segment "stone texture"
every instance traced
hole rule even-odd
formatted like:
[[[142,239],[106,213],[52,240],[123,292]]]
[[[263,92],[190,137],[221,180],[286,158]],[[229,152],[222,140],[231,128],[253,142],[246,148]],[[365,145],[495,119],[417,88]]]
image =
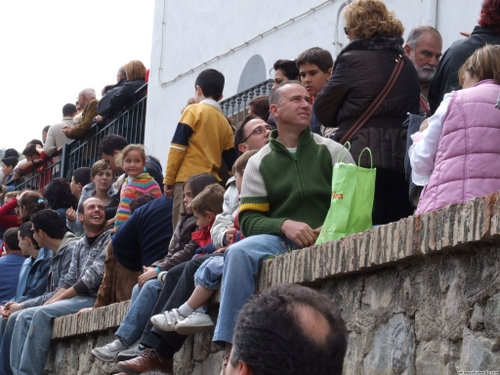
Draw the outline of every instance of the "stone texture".
[[[485,370],[500,370],[500,365],[499,338],[491,340],[486,338],[479,333],[473,332],[468,329],[464,329],[462,349],[460,356],[460,362],[458,370],[466,371]]]

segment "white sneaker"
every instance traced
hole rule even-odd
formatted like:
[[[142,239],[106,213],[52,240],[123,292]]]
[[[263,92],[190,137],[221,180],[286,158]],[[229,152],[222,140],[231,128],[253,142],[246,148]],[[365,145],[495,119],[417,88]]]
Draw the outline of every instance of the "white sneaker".
[[[175,331],[175,328],[178,323],[185,319],[185,317],[181,315],[177,309],[171,309],[173,310],[168,310],[160,314],[152,316],[150,320],[153,325],[157,328],[164,331]]]
[[[208,314],[201,312],[195,311],[184,319],[176,324],[175,329],[176,332],[182,335],[189,335],[194,333],[201,332],[208,330],[214,327],[214,323],[213,322]]]
[[[127,349],[121,342],[121,341],[117,339],[112,342],[102,347],[93,349],[91,352],[93,356],[102,361],[107,362],[112,362],[117,361],[117,354],[121,351]]]
[[[164,286],[164,283],[167,275],[167,271],[163,271],[158,274],[157,279],[160,285],[163,286]]]

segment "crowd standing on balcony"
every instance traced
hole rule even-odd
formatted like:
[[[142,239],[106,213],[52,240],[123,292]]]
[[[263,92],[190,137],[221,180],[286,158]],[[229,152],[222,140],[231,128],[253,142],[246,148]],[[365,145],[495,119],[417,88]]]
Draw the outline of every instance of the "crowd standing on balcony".
[[[307,288],[275,287],[252,299],[262,260],[314,245],[330,206],[332,169],[347,139],[352,145],[343,162],[354,164],[363,148],[370,147],[377,172],[372,220],[374,225],[383,225],[414,214],[419,214],[500,190],[497,137],[500,132],[500,115],[496,106],[500,91],[500,1],[484,0],[478,25],[467,38],[455,42],[441,58],[442,40],[437,29],[422,24],[413,28],[404,44],[402,22],[379,0],[354,0],[345,8],[345,31],[350,42],[334,60],[328,50],[313,46],[300,54],[296,60],[278,60],[274,65],[274,83],[270,96],[252,99],[247,117],[234,129],[219,107],[226,78],[216,69],[206,69],[194,80],[195,90],[182,114],[171,142],[164,178],[159,160],[117,133],[102,138],[93,168],[75,168],[70,181],[53,176],[58,172],[47,167],[68,141],[85,135],[92,123],[106,124],[130,106],[130,99],[145,82],[147,69],[136,59],[118,70],[116,85],[105,87],[100,103],[90,87],[80,92],[77,105],[64,104],[62,122],[48,127],[45,142],[31,140],[22,153],[26,159],[19,164],[19,153],[11,148],[4,153],[1,173],[4,204],[0,209],[0,222],[3,238],[0,279],[0,375],[42,375],[49,349],[53,318],[75,313],[86,314],[92,309],[131,299],[130,309],[112,342],[91,351],[99,361],[114,362],[123,374],[139,374],[154,370],[173,374],[173,355],[182,347],[187,335],[215,328],[213,341],[225,349],[221,374],[265,373],[279,362],[287,362],[291,369],[277,367],[275,373],[340,374],[348,340],[345,326],[337,310]],[[22,173],[38,176],[40,191],[14,191]],[[209,310],[209,297],[220,287],[220,307],[215,325]],[[408,116],[418,116],[418,129],[402,127]],[[310,337],[312,323],[323,339]],[[269,346],[277,349],[271,354],[257,349]],[[233,170],[234,176],[226,179],[224,170]],[[361,167],[372,164],[362,156]],[[421,187],[415,195],[409,184]]]

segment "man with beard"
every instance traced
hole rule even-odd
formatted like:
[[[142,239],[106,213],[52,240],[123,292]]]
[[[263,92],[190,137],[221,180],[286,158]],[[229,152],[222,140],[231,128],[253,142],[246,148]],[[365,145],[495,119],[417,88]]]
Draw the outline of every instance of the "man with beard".
[[[93,306],[104,271],[104,262],[106,255],[106,246],[110,238],[110,231],[105,229],[105,219],[104,206],[100,199],[93,197],[89,197],[78,207],[78,215],[86,230],[86,234],[77,242],[73,251],[69,269],[59,290],[41,306],[23,310],[17,317],[11,344],[10,359],[10,365],[14,374],[42,375],[50,347],[53,319],[62,316],[78,312],[82,308]],[[30,327],[27,329],[23,329],[24,324]],[[39,232],[35,226],[33,230]]]
[[[426,25],[419,25],[412,29],[409,34],[405,45],[404,46],[406,56],[412,61],[417,72],[421,88],[420,103],[420,114],[430,115],[430,108],[428,100],[428,95],[430,83],[436,71],[442,52],[442,38],[440,34],[434,27]]]

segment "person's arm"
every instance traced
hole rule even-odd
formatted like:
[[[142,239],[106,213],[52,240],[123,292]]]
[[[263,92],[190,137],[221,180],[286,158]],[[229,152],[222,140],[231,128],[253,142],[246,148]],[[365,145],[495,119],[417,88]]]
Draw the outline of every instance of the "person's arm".
[[[35,283],[29,286],[29,289],[27,293],[16,300],[16,302],[22,302],[38,297],[42,295],[46,292],[47,288],[47,282],[50,269],[51,265],[50,260],[50,256],[46,253],[45,259],[39,262],[36,269],[34,279]],[[51,255],[53,253],[49,250],[44,248],[44,251],[48,251]],[[38,255],[41,256],[41,254]]]
[[[187,107],[184,111],[178,124],[170,146],[165,177],[163,182],[165,186],[165,191],[169,187],[173,187],[176,181],[176,176],[185,156],[186,151],[189,143],[189,139],[194,131],[194,124],[196,120],[195,114]]]
[[[10,213],[17,207],[18,202],[17,198],[12,199],[12,200],[0,207],[0,226],[6,228],[17,227],[20,225],[19,221],[19,217]]]
[[[332,74],[328,82],[315,99],[313,105],[314,114],[319,122],[326,127],[338,127],[337,118],[338,113],[347,94],[349,89],[349,83],[352,79],[349,59],[344,56],[340,56],[334,66]]]
[[[94,99],[90,101],[87,107],[84,111],[84,116],[82,122],[72,127],[70,132],[66,134],[67,137],[73,139],[79,138],[81,136],[91,127],[94,118],[97,114],[97,107],[98,101]]]
[[[410,160],[412,168],[412,179],[414,183],[421,186],[427,183],[434,169],[435,158],[437,151],[442,130],[443,121],[448,109],[448,107],[453,96],[453,94],[447,94],[433,116],[429,118],[429,127],[422,132],[422,139],[411,146],[409,150]]]
[[[52,126],[51,126],[48,131],[46,141],[43,148],[45,153],[48,155],[52,156],[52,155],[56,150],[56,146],[54,132]]]
[[[217,215],[215,220],[210,231],[213,244],[216,250],[224,246],[228,245],[225,240],[225,235],[227,230],[230,225],[234,223],[233,217],[238,209],[239,205],[238,194],[237,189],[234,183],[231,183],[228,187],[224,195],[223,210],[221,214]]]
[[[64,290],[60,289],[62,292],[58,295],[51,298],[51,299],[44,303],[44,305],[48,305],[56,302],[68,299],[75,297],[80,294],[72,287]]]
[[[161,269],[161,271],[168,271],[173,267],[179,264],[189,261],[194,256],[196,249],[200,246],[193,240],[186,244],[183,249],[176,252],[170,250],[165,258],[161,262],[157,264],[157,267]]]

